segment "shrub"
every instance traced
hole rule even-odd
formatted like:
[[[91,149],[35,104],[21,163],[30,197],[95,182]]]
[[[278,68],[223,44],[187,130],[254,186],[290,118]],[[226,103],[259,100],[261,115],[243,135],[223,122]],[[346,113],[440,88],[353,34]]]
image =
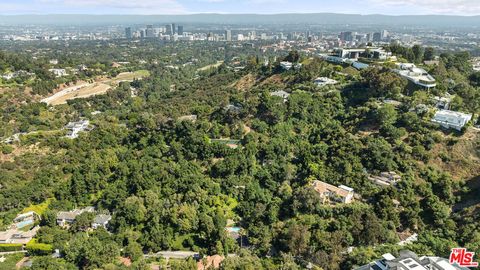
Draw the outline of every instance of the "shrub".
[[[8,145],[2,145],[1,144],[0,149],[3,154],[8,154],[12,153],[13,149],[13,147]]]
[[[53,251],[53,246],[49,244],[37,243],[35,242],[37,241],[32,241],[28,243],[27,242],[26,248],[28,252],[32,255],[39,255],[37,256],[47,255],[51,254]]]
[[[0,252],[18,251],[21,251],[23,249],[23,245],[21,244],[0,244]]]

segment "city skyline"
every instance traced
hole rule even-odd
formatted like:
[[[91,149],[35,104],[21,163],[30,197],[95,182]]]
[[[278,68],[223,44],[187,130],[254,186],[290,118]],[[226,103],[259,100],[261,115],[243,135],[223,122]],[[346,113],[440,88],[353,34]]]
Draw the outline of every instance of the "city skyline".
[[[37,14],[156,14],[182,14],[215,13],[229,14],[240,13],[270,14],[287,13],[316,13],[329,12],[349,14],[419,15],[433,14],[438,15],[480,15],[480,5],[474,0],[373,0],[365,0],[360,4],[354,0],[346,0],[341,2],[325,0],[247,0],[243,1],[223,0],[147,0],[140,3],[124,0],[15,0],[3,0],[0,4],[0,15]]]

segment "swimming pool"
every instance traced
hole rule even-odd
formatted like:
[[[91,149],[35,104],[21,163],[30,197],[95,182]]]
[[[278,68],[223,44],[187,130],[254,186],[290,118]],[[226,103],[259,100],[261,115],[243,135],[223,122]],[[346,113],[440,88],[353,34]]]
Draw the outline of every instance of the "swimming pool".
[[[24,220],[26,221],[19,222],[15,224],[17,228],[21,228],[25,227],[34,223],[34,221],[32,220]]]
[[[229,227],[225,229],[230,232],[234,232],[238,233],[241,229],[240,227]]]

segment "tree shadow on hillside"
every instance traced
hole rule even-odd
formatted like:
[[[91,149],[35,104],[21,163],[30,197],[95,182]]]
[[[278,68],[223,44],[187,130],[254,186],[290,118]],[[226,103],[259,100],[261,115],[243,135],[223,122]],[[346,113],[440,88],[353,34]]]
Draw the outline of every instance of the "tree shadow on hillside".
[[[465,192],[460,192],[455,195],[459,195],[461,197],[461,201],[455,204],[452,209],[455,213],[469,207],[479,204],[480,204],[480,175],[466,181],[466,185],[469,189]]]

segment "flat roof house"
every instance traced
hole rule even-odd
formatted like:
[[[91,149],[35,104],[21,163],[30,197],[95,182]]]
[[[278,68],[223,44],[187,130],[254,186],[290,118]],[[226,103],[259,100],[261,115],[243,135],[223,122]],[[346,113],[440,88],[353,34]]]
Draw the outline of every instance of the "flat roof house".
[[[35,226],[35,227],[28,231],[22,231],[15,228],[0,232],[0,244],[27,244],[36,234],[40,228],[39,226]]]
[[[283,69],[288,71],[289,70],[293,67],[296,67],[294,68],[298,69],[302,67],[302,64],[299,63],[294,65],[294,63],[286,61],[282,61],[281,63],[280,61],[280,65],[282,68]]]
[[[348,59],[357,59],[361,57],[369,58],[373,59],[382,60],[386,60],[391,54],[390,52],[386,52],[383,48],[371,47],[367,47],[365,48],[339,48],[334,50],[333,55],[341,58]]]
[[[314,82],[318,87],[322,87],[328,85],[334,85],[338,83],[338,81],[325,77],[319,77],[314,80]]]
[[[285,103],[288,99],[288,98],[290,95],[289,93],[283,90],[278,90],[280,91],[271,92],[270,95],[273,96],[277,96],[283,98],[283,102]]]
[[[89,120],[79,120],[81,121],[73,122],[69,122],[65,127],[68,131],[66,137],[72,139],[73,139],[77,138],[80,132],[85,131],[89,128],[89,124],[90,124]]]
[[[397,172],[392,171],[388,172],[381,172],[380,175],[372,175],[367,178],[376,184],[383,187],[387,186],[394,185],[401,180],[401,176],[396,173]]]
[[[65,69],[49,69],[49,72],[52,72],[56,77],[60,77],[68,75]]]
[[[431,121],[440,125],[445,128],[451,128],[455,129],[459,131],[472,119],[472,114],[466,114],[464,113],[447,110],[438,110],[435,114]]]
[[[290,70],[293,66],[294,65],[290,62],[286,61],[282,61],[281,63],[280,61],[280,66],[285,70]]]
[[[323,203],[345,203],[347,204],[353,202],[354,195],[354,191],[352,188],[342,185],[337,187],[327,183],[317,180],[315,180],[312,185],[315,190],[319,193]]]
[[[434,77],[429,74],[428,73],[428,72],[421,68],[416,67],[414,64],[410,63],[399,63],[394,71],[402,77],[405,78],[415,84],[426,88],[432,88],[436,86],[436,82]]]
[[[397,258],[389,253],[384,254],[381,259],[362,266],[355,269],[356,270],[433,270],[466,270],[469,268],[460,267],[449,263],[448,259],[432,256],[423,256],[419,257],[418,255],[411,251],[406,250],[402,250]]]

